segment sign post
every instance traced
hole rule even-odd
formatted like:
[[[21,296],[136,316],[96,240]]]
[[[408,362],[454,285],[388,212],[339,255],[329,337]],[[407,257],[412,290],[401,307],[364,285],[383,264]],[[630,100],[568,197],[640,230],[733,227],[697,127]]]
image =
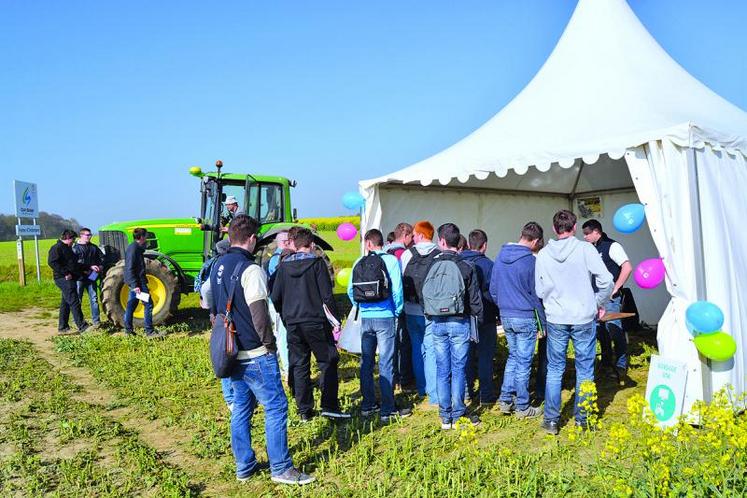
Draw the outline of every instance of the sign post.
[[[646,400],[658,424],[663,427],[675,426],[683,410],[685,390],[687,378],[687,367],[684,363],[652,354],[646,390]]]
[[[25,286],[25,263],[23,251],[23,235],[34,235],[35,257],[37,281],[41,281],[40,263],[38,237],[40,234],[40,227],[36,224],[36,220],[39,216],[37,184],[14,180],[14,187],[16,214],[18,223],[16,230],[18,237],[19,284]],[[21,219],[23,218],[31,218],[33,225],[23,225]]]

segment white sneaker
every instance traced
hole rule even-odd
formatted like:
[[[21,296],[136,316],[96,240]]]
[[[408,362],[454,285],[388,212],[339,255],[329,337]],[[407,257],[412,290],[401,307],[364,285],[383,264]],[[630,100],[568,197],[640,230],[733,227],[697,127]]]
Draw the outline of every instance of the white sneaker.
[[[337,411],[323,411],[322,410],[321,415],[322,416],[333,419],[350,419],[351,417],[352,416],[348,413],[341,412]]]
[[[272,481],[280,484],[303,485],[311,483],[315,481],[315,478],[300,471],[294,467],[292,467],[279,475],[270,477]]]

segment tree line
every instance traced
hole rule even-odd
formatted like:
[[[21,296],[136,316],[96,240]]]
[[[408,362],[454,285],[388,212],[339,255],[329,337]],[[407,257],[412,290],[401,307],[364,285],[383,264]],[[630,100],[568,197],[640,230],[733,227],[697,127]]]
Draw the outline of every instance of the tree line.
[[[65,218],[60,215],[41,211],[37,222],[41,227],[41,239],[57,238],[63,230],[69,228],[77,231],[82,227],[75,218]],[[8,241],[16,239],[15,225],[17,224],[17,218],[12,215],[4,215],[0,214],[0,241]],[[23,219],[23,223],[30,223],[30,220]]]

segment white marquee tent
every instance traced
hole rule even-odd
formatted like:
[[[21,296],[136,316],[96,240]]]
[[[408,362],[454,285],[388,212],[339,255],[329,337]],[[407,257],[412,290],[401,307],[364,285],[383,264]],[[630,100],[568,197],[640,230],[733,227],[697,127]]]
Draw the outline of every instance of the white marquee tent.
[[[666,288],[650,291],[634,289],[642,320],[658,324],[657,339],[661,355],[686,362],[689,370],[684,408],[729,383],[744,392],[747,330],[747,234],[741,222],[747,211],[747,114],[711,91],[670,58],[641,24],[624,0],[580,0],[563,36],[539,72],[517,97],[479,129],[440,153],[394,173],[359,183],[366,202],[361,229],[381,227],[388,231],[399,222],[427,219],[437,224],[452,220],[465,230],[480,226],[488,231],[493,256],[503,242],[515,240],[524,222],[534,219],[551,232],[551,217],[558,208],[576,207],[578,198],[597,195],[602,201],[602,221],[606,230],[626,247],[634,265],[648,257],[663,256],[667,271]],[[699,356],[683,321],[686,307],[701,298],[718,304],[726,315],[724,330],[733,335],[739,347],[733,362],[709,363]],[[611,216],[621,204],[640,201],[646,208],[647,226],[630,236],[611,231]]]

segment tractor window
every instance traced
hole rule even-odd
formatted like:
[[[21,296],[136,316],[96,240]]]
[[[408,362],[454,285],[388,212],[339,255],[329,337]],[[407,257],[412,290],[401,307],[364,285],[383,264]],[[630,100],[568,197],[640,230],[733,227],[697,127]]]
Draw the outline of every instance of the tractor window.
[[[245,199],[245,184],[234,184],[224,183],[222,187],[220,210],[220,215],[221,225],[225,226],[229,223],[233,216],[230,215],[229,212],[224,203],[230,197],[235,198],[238,204],[238,208],[236,213],[242,212],[246,212]]]
[[[279,222],[283,220],[283,205],[282,186],[278,184],[272,184],[268,183],[258,184],[254,183],[249,186],[249,208],[246,213],[256,217],[260,224]]]

